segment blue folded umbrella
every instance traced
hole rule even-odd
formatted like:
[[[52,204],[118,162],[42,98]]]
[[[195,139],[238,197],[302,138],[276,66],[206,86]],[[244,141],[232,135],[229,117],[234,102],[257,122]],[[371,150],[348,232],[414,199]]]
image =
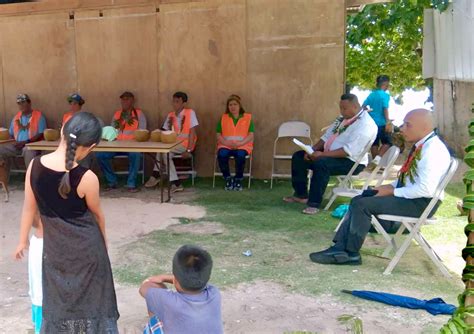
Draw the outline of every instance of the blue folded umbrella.
[[[455,312],[456,308],[455,306],[444,302],[441,298],[436,298],[429,300],[423,300],[411,297],[381,292],[361,290],[342,290],[342,292],[354,295],[360,298],[376,301],[390,305],[413,309],[424,309],[433,315],[446,314],[451,315]]]

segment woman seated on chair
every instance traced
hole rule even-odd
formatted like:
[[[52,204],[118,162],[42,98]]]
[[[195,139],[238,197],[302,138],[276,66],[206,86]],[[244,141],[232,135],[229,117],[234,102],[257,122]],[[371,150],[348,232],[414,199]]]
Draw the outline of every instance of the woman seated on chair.
[[[253,148],[254,130],[254,126],[251,114],[245,112],[241,104],[241,98],[237,95],[230,95],[227,100],[225,112],[217,126],[217,157],[220,169],[226,182],[225,190],[231,190],[242,191],[242,182],[245,165],[246,156],[251,154]],[[236,171],[234,179],[230,176],[229,159],[232,155],[235,159],[235,167]]]

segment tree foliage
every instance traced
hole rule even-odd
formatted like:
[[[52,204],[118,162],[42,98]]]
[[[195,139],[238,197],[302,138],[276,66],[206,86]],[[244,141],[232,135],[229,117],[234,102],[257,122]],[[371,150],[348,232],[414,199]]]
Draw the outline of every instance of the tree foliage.
[[[435,8],[442,11],[448,7],[449,0],[395,0],[391,3],[367,5],[359,14],[349,16],[347,22],[347,38],[346,42],[347,68],[347,83],[352,86],[358,86],[365,89],[374,88],[376,75],[387,74],[391,79],[391,92],[397,95],[410,88],[417,89],[425,88],[426,84],[422,77],[422,64],[423,12],[425,8]]]

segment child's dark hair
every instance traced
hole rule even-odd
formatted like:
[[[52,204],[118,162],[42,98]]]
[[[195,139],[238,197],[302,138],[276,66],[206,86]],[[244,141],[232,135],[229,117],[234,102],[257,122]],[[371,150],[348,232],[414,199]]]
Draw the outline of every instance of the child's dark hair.
[[[226,109],[225,113],[230,113],[229,108],[229,103],[232,101],[234,101],[238,103],[239,105],[239,114],[242,115],[246,112],[242,106],[242,105],[240,96],[236,95],[237,94],[233,94],[229,96],[226,102]]]
[[[183,102],[187,102],[188,101],[188,97],[186,93],[180,91],[173,93],[173,98],[178,98],[182,100]]]
[[[189,291],[200,291],[205,287],[209,280],[212,268],[212,259],[209,253],[205,250],[197,246],[191,245],[184,245],[178,249],[174,256],[172,266],[173,274],[183,289]]]
[[[390,80],[389,76],[385,75],[379,75],[376,79],[376,84],[377,88],[379,88],[385,83],[389,82]]]
[[[58,190],[59,193],[62,198],[67,199],[67,194],[71,191],[69,171],[73,168],[74,164],[77,146],[89,147],[100,142],[102,131],[101,125],[97,117],[90,113],[86,112],[78,112],[64,125],[62,130],[64,139],[67,144],[66,157],[66,172],[61,180]]]

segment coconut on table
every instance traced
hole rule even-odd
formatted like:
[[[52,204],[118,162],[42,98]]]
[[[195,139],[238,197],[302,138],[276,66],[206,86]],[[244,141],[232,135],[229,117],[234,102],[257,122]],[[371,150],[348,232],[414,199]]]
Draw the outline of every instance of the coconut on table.
[[[2,141],[9,140],[10,138],[9,130],[5,128],[1,127],[0,128],[0,141]]]
[[[60,136],[60,134],[59,130],[55,129],[45,129],[43,134],[46,141],[55,141],[59,140]]]

